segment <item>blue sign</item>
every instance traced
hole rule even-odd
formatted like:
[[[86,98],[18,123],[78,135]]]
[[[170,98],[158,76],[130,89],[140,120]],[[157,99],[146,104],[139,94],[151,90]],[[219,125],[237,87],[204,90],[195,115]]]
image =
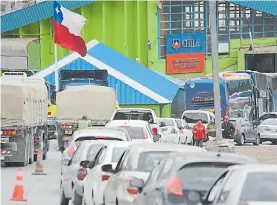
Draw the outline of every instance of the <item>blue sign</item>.
[[[204,53],[205,49],[205,42],[204,33],[188,33],[184,34],[170,34],[166,36],[166,54],[170,54],[189,53]]]

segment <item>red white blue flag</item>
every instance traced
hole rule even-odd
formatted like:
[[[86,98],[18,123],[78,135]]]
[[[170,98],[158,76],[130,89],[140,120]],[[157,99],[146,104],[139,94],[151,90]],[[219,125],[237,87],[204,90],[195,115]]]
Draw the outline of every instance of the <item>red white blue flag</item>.
[[[54,43],[59,45],[64,48],[74,51],[78,53],[82,56],[86,56],[87,52],[87,50],[85,42],[82,38],[81,36],[81,32],[82,28],[87,21],[87,19],[82,16],[67,9],[61,6],[58,2],[54,1],[53,3],[54,9]]]

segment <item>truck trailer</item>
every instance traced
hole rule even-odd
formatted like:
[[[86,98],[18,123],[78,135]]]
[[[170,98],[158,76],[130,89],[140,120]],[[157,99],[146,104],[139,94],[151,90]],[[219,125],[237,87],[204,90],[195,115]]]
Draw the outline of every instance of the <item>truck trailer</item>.
[[[67,144],[71,139],[73,133],[77,128],[78,121],[83,117],[81,116],[86,116],[89,121],[91,126],[104,126],[108,122],[109,122],[112,115],[116,108],[116,99],[115,92],[113,88],[103,86],[87,85],[77,86],[68,87],[64,90],[57,93],[57,99],[56,97],[57,107],[57,111],[56,113],[58,125],[58,134],[60,139],[63,143],[62,147],[66,147]]]
[[[1,78],[1,162],[3,162],[7,165],[12,163],[16,163],[20,166],[25,166],[32,163],[36,160],[38,148],[43,145],[43,158],[46,158],[48,148],[47,131],[47,120],[48,98],[47,90],[44,79],[29,79],[25,73],[14,75],[4,74]]]

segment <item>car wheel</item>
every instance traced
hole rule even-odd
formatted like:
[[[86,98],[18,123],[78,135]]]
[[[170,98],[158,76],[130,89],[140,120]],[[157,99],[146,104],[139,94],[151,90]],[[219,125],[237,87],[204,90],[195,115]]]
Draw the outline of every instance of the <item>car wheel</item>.
[[[277,144],[277,141],[271,141],[272,144]]]
[[[253,144],[257,146],[261,143],[260,137],[259,133],[256,137],[256,140]]]
[[[244,146],[245,141],[245,137],[243,133],[240,138],[240,139],[237,140],[238,145],[242,146],[243,144]]]
[[[47,153],[43,154],[43,160],[46,160],[47,158]]]
[[[64,192],[61,186],[60,202],[60,205],[68,205],[69,201],[70,200],[66,198],[64,194]]]
[[[77,194],[73,186],[73,192],[72,205],[82,205],[82,197]]]

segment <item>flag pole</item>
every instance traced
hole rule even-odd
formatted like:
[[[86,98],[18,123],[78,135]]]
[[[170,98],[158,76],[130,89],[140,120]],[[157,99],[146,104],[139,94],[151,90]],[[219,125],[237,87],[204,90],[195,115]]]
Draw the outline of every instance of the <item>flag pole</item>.
[[[57,44],[54,43],[54,49],[55,63],[55,88],[57,89],[55,89],[57,93],[59,90],[59,78],[58,73],[59,75],[58,68],[58,64],[57,49]]]

